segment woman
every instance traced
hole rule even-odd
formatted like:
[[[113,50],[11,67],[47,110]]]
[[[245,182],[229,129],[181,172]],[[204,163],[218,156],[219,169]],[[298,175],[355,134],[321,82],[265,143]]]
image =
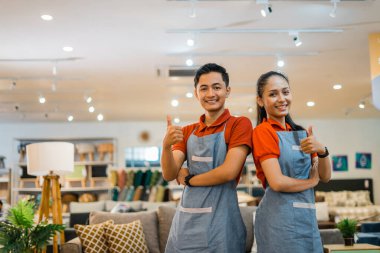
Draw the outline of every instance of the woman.
[[[319,253],[323,252],[322,245],[316,219],[313,188],[317,185],[319,181],[328,182],[331,176],[331,166],[327,148],[316,139],[310,126],[307,131],[302,127],[294,123],[289,114],[290,107],[292,102],[292,96],[287,77],[281,73],[272,71],[262,75],[257,82],[257,103],[258,113],[257,126],[253,132],[253,154],[258,177],[261,181],[265,189],[265,194],[256,212],[255,237],[256,235],[258,253]]]

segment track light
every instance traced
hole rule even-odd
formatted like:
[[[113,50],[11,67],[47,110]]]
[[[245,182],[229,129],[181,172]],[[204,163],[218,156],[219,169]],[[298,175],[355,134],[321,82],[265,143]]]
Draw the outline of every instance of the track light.
[[[173,99],[171,102],[172,107],[177,107],[179,105],[179,101],[177,99]]]
[[[92,98],[91,96],[85,96],[85,99],[86,103],[91,103],[93,99]]]
[[[330,17],[334,18],[336,17],[337,3],[341,1],[339,0],[331,0],[332,5],[333,3],[333,8],[329,14]]]
[[[260,11],[262,16],[265,17],[269,14],[272,13],[272,8],[270,4],[266,4],[266,5],[265,7],[260,10],[262,11]]]
[[[302,41],[300,40],[299,36],[297,36],[293,38],[294,44],[295,42],[296,47],[298,47],[302,45]]]
[[[195,6],[195,0],[192,0],[191,3],[191,8],[189,12],[189,18],[196,18],[197,16]]]
[[[361,101],[358,106],[360,109],[365,109],[365,102],[363,101]]]
[[[95,107],[94,106],[90,106],[88,109],[89,112],[92,113],[95,111]]]

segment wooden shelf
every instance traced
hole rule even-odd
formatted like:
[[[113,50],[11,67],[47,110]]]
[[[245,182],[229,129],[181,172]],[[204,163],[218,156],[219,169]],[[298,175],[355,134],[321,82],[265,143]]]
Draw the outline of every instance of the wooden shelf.
[[[112,188],[107,186],[108,187],[75,187],[65,188],[61,188],[61,192],[63,193],[68,192],[82,192],[80,193],[87,192],[101,192],[108,191]],[[41,192],[41,188],[15,188],[12,190],[21,193],[19,194],[26,193],[37,193]]]

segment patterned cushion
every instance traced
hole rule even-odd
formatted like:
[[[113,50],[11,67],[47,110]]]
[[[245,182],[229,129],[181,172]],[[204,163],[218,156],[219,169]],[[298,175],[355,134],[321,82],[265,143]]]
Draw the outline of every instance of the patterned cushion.
[[[108,248],[105,236],[104,235],[104,229],[105,225],[111,225],[113,224],[113,220],[109,220],[107,221],[99,224],[91,225],[75,225],[74,227],[77,234],[80,239],[83,248],[85,253],[89,253],[108,252]]]
[[[137,220],[127,224],[116,224],[118,225],[107,224],[105,227],[105,235],[107,239],[108,244],[110,253],[148,253],[148,249],[146,244],[141,222],[140,220]]]

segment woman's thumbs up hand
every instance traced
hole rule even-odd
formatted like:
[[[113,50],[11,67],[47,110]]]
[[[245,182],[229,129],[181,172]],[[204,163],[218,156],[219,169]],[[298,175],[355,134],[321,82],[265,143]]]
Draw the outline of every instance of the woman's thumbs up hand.
[[[317,141],[315,136],[313,133],[313,131],[312,126],[309,126],[307,130],[308,135],[309,136],[301,140],[300,144],[301,150],[305,153],[310,154],[315,153],[319,153],[323,154],[325,152],[325,148],[322,144]]]

